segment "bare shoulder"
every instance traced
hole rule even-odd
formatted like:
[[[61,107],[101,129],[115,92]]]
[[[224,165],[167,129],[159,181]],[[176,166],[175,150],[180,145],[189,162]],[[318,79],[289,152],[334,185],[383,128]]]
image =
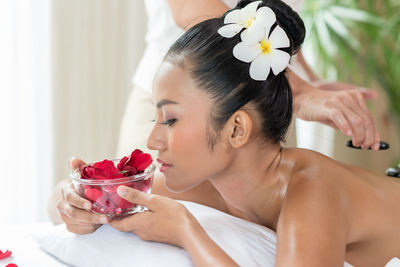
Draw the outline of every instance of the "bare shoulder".
[[[219,210],[223,211],[227,211],[225,203],[219,193],[215,188],[210,182],[204,182],[198,185],[192,189],[185,192],[179,193],[172,192],[167,189],[164,182],[164,176],[162,173],[156,172],[154,178],[152,188],[152,193],[172,198],[177,200],[181,200],[190,201],[212,207]]]
[[[314,172],[306,168],[295,173],[289,182],[279,218],[277,230],[278,241],[277,244],[277,266],[323,266],[328,262],[332,263],[332,266],[343,266],[348,232],[348,219],[345,199],[339,187],[334,184],[331,179],[325,177],[319,172]]]

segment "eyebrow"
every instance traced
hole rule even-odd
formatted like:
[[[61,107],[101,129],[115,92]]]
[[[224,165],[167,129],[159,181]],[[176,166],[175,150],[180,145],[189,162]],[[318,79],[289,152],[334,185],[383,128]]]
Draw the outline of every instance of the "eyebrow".
[[[165,105],[172,104],[178,104],[177,102],[167,99],[162,99],[162,100],[158,102],[156,106],[158,109]]]

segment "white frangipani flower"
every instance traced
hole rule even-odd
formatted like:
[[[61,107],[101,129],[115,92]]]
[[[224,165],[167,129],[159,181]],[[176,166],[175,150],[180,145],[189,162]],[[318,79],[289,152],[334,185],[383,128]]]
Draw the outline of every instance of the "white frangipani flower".
[[[225,26],[221,27],[217,32],[224,37],[229,38],[233,37],[238,33],[244,28],[246,29],[241,33],[241,37],[242,41],[252,43],[256,43],[263,36],[264,32],[262,27],[255,27],[258,25],[262,25],[265,27],[271,27],[275,23],[276,19],[275,13],[268,7],[262,7],[257,9],[259,5],[263,1],[256,1],[249,4],[241,9],[237,9],[232,11],[227,14],[224,20]]]
[[[255,80],[261,81],[266,80],[271,68],[275,76],[281,72],[288,66],[290,58],[289,54],[277,48],[285,48],[290,46],[290,42],[284,30],[278,25],[277,25],[269,36],[269,34],[271,27],[262,27],[264,32],[262,37],[258,39],[256,43],[253,42],[253,38],[251,38],[251,42],[243,40],[234,47],[233,54],[236,58],[247,63],[251,62],[250,69],[250,76]]]

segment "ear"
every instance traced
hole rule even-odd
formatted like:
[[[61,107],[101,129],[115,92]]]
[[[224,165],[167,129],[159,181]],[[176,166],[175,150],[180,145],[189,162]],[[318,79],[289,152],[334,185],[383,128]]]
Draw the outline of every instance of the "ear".
[[[241,147],[246,144],[249,140],[252,133],[253,127],[253,122],[251,116],[247,112],[243,110],[238,110],[240,111],[235,112],[228,121],[225,126],[226,134],[230,144],[233,148],[237,148]]]

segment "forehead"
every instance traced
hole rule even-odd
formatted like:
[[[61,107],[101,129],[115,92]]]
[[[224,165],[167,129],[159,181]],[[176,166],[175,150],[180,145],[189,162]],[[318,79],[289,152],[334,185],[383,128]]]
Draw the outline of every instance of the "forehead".
[[[176,64],[168,62],[163,62],[157,72],[154,79],[153,88],[152,101],[155,106],[160,100],[167,99],[172,100],[179,103],[183,105],[194,105],[196,106],[200,104],[205,107],[209,106],[211,102],[207,94],[204,90],[199,89],[195,83],[195,81],[191,78],[190,74],[181,67]]]

